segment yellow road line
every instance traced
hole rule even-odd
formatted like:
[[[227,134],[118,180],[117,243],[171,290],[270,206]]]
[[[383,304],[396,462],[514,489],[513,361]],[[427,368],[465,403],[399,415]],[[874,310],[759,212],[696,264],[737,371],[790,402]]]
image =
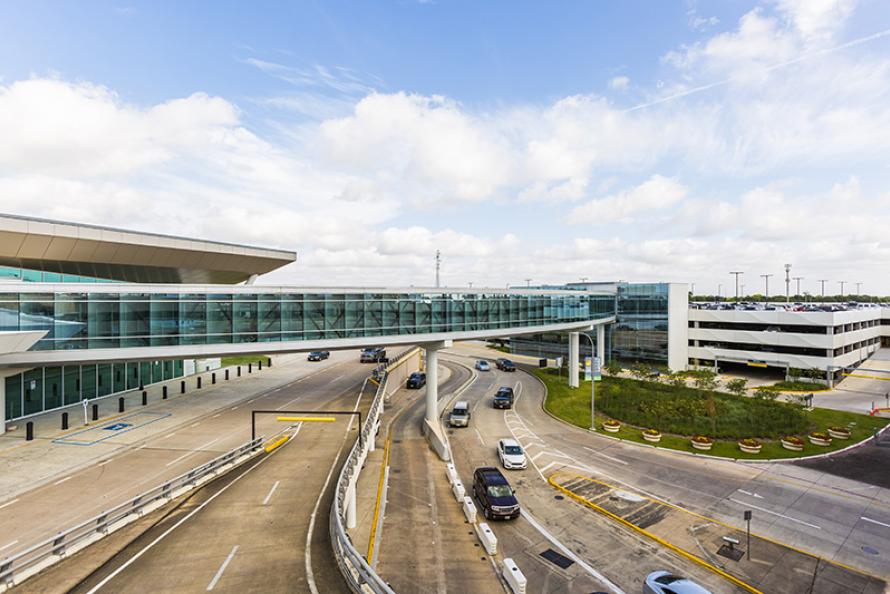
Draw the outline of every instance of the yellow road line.
[[[381,505],[382,495],[387,467],[389,458],[390,446],[392,438],[392,430],[390,429],[387,438],[383,453],[376,500],[372,521],[368,547],[367,560],[370,566],[373,562],[374,548]]]
[[[864,374],[846,373],[841,373],[845,377],[849,377],[871,379],[875,379],[885,381],[890,381],[890,377],[883,377]]]
[[[584,497],[579,495],[557,483],[554,479],[557,473],[555,473],[549,477],[548,482],[555,488],[575,500],[641,534],[681,556],[709,570],[737,586],[752,594],[763,594],[763,592],[706,561],[678,547],[656,535],[634,524],[596,504]]]
[[[751,532],[752,537],[777,545],[820,561],[858,574],[873,579],[884,581],[886,579],[836,561],[826,559],[816,554],[773,539],[769,537]],[[721,526],[725,528],[741,532],[741,528],[727,524],[719,520],[712,518],[658,499],[651,498],[644,495],[638,495],[642,498],[685,513],[698,518]],[[622,490],[622,488],[602,481],[581,475],[571,475],[571,476],[608,487],[614,489]]]
[[[291,437],[286,435],[266,444],[264,448],[265,452],[269,453],[273,451],[279,447],[285,444]]]
[[[335,422],[335,417],[306,416],[279,416],[276,421],[293,422]]]

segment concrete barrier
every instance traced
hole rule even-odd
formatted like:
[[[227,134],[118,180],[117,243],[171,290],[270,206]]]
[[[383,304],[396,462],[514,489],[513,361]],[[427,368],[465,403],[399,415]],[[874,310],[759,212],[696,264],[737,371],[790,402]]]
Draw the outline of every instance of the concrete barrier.
[[[496,536],[490,528],[487,523],[483,522],[475,525],[476,534],[480,541],[483,547],[489,555],[497,555],[497,545],[498,541]]]
[[[477,511],[475,505],[470,497],[465,496],[463,499],[463,511],[469,523],[475,524],[476,520]]]
[[[503,561],[503,577],[514,594],[525,594],[527,589],[527,580],[524,575],[512,559],[513,558],[505,558]]]
[[[450,448],[448,442],[447,436],[441,428],[438,423],[431,423],[425,418],[422,426],[423,432],[431,446],[438,456],[444,461],[451,461]]]
[[[463,501],[466,494],[465,488],[460,480],[456,479],[452,484],[452,491],[456,499],[459,503]]]
[[[453,485],[454,481],[458,480],[457,473],[456,469],[453,463],[447,463],[446,466],[446,476],[448,480],[450,485]]]

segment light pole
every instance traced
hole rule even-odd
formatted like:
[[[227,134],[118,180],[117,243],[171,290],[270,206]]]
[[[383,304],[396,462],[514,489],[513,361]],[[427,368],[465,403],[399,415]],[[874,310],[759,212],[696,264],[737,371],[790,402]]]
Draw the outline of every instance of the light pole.
[[[436,274],[435,279],[436,285],[435,283],[436,288],[440,288],[440,274],[441,252],[437,248],[435,258],[435,272]]]
[[[825,283],[829,281],[826,279],[821,279],[817,281],[821,284],[821,292],[822,300],[824,303],[825,291]]]
[[[790,273],[792,266],[791,264],[784,264],[785,273],[786,295],[786,303],[790,302]]]
[[[838,281],[838,282],[840,285],[840,294],[842,298],[844,294],[844,287],[846,283],[846,281]]]
[[[792,279],[796,281],[796,295],[801,295],[800,290],[800,282],[805,277],[792,277],[794,278]]]
[[[864,283],[860,282],[856,282],[856,296],[861,295],[861,285]]]
[[[765,282],[765,296],[767,302],[769,298],[769,278],[775,275],[771,274],[760,274],[761,278],[764,278]]]
[[[717,291],[718,302],[722,297],[722,284],[718,284],[718,293]]]
[[[593,373],[594,356],[595,350],[593,340],[591,336],[583,332],[579,332],[580,336],[584,336],[589,340],[591,348],[591,431],[596,431],[595,414],[595,379]]]
[[[739,298],[739,276],[743,274],[743,272],[739,271],[730,271],[730,274],[735,276],[735,296],[737,302]]]
[[[527,284],[527,288],[530,288],[530,281],[533,279],[527,278],[525,280]]]
[[[741,284],[740,287],[741,292],[744,297],[745,294],[745,285],[743,284]]]

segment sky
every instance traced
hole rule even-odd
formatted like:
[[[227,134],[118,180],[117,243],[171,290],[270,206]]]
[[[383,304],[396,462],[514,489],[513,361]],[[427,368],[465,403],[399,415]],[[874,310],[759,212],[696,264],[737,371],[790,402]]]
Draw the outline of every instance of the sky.
[[[826,293],[855,292],[890,295],[890,5],[883,0],[637,1],[376,0],[348,2],[136,2],[10,1],[0,3],[0,212],[43,217],[296,250],[299,262],[263,277],[260,282],[305,285],[433,285],[435,250],[442,251],[442,285],[496,287],[595,280],[694,282],[698,294],[734,294],[732,271],[743,271],[744,292],[764,292],[763,274],[771,274],[770,293],[780,292],[786,262],[805,291],[820,294],[819,279],[827,279]]]

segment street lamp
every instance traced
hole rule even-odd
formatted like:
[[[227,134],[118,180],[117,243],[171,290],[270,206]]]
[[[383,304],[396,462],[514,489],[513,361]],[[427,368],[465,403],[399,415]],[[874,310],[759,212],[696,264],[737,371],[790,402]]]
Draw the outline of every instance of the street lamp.
[[[844,287],[846,283],[846,281],[838,281],[838,282],[840,285],[840,294],[842,298],[844,294]]]
[[[794,278],[792,279],[796,281],[796,295],[801,295],[800,290],[800,281],[804,279],[804,277],[792,277]]]
[[[730,274],[735,276],[735,293],[736,301],[738,301],[739,297],[739,276],[743,274],[743,272],[739,271],[730,271]]]
[[[822,300],[824,303],[825,291],[825,283],[829,281],[826,279],[819,279],[818,281],[821,285],[821,292]]]
[[[771,274],[760,274],[761,278],[764,278],[765,282],[765,296],[767,302],[769,298],[769,278],[775,275]]]
[[[585,337],[589,340],[591,348],[591,431],[596,431],[595,414],[595,379],[593,375],[594,351],[595,353],[594,342],[591,336],[583,332],[579,332],[580,335]]]

